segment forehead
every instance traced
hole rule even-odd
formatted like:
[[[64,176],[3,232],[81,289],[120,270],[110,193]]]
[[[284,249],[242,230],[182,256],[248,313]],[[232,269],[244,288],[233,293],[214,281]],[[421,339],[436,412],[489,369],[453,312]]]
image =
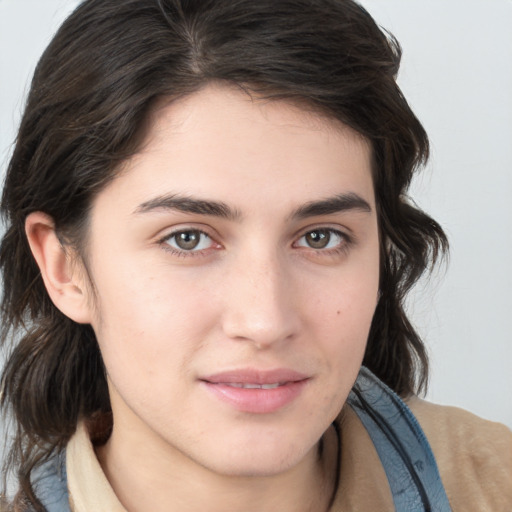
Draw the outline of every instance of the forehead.
[[[291,209],[316,198],[330,197],[335,193],[353,192],[364,196],[369,203],[374,202],[370,145],[364,137],[342,123],[285,101],[260,99],[237,89],[217,85],[207,87],[185,98],[175,101],[161,101],[152,112],[145,140],[140,151],[126,162],[116,180],[118,191],[141,203],[153,196],[174,192],[218,199],[242,209],[252,207],[251,198],[265,196],[265,203],[275,202]]]

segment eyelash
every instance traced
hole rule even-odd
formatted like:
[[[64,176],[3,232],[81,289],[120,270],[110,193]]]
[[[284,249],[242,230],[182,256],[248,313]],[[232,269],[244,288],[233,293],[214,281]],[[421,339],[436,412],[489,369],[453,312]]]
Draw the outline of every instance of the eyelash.
[[[211,251],[221,247],[208,233],[200,229],[191,229],[180,229],[170,233],[158,240],[163,249],[178,257],[194,257],[203,256]],[[346,233],[336,229],[327,227],[317,227],[319,228],[309,229],[305,232],[293,243],[293,247],[302,247],[307,250],[322,255],[336,255],[346,253],[353,243],[353,238]],[[206,237],[210,239],[212,245],[217,245],[217,247],[209,247],[197,250],[192,249],[188,250],[171,246],[169,241],[175,238],[181,234],[193,234],[199,235],[200,239],[199,244],[201,243],[201,238]],[[315,232],[328,233],[330,237],[335,236],[341,240],[335,247],[329,248],[316,248],[305,245],[298,245],[299,241]]]

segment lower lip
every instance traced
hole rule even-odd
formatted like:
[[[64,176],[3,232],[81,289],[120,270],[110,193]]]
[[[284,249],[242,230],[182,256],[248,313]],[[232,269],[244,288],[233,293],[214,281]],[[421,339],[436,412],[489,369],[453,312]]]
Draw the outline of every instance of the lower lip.
[[[294,401],[300,394],[304,388],[308,380],[304,379],[305,380],[290,382],[276,388],[268,389],[251,389],[235,387],[220,383],[213,383],[206,381],[202,381],[206,388],[221,400],[231,405],[236,409],[242,412],[263,414],[275,412]]]

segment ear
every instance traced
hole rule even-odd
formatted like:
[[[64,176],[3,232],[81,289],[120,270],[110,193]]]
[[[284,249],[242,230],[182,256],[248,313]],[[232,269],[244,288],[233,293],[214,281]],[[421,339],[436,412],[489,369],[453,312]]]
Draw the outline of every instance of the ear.
[[[41,212],[34,212],[28,215],[25,224],[26,235],[33,255],[39,268],[47,291],[54,305],[64,314],[78,323],[91,323],[92,319],[91,305],[93,301],[88,300],[89,287],[84,277],[85,273],[80,270],[79,263],[73,260],[73,254],[62,245],[55,231],[53,219],[49,216]]]

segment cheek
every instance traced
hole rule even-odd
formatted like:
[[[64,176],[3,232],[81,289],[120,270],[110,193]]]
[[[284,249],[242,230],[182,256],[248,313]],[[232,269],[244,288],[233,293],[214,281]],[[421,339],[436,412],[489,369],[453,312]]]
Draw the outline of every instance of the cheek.
[[[315,287],[310,283],[311,297],[309,310],[310,316],[309,324],[315,326],[317,332],[315,337],[320,345],[327,364],[331,370],[330,375],[334,386],[341,384],[346,387],[346,379],[355,379],[365,352],[368,336],[377,301],[379,275],[378,266],[378,260],[375,256],[369,261],[358,261],[356,265],[347,268],[323,283],[323,288]]]
[[[192,289],[189,281],[182,282],[178,279],[166,279],[164,273],[155,268],[153,273],[120,272],[118,267],[117,272],[98,274],[98,317],[93,326],[96,333],[108,375],[117,383],[137,381],[139,386],[148,389],[157,384],[165,389],[169,387],[172,379],[182,376],[185,362],[193,358],[194,353],[199,350],[202,342],[211,326],[214,307],[212,301],[204,300],[206,291],[202,285]]]
[[[336,418],[341,410],[356,379],[363,360],[374,309],[367,300],[357,301],[362,298],[348,293],[334,296],[332,303],[318,304],[317,317],[322,320],[317,322],[316,340],[318,344],[316,355],[318,355],[323,372],[322,384],[318,387],[319,393],[315,399],[315,413],[320,418],[328,418],[330,422]]]
[[[331,330],[333,335],[348,339],[360,340],[361,338],[366,339],[377,303],[379,280],[378,258],[372,258],[371,261],[360,260],[319,282],[310,282],[308,288],[310,300],[309,304],[319,325],[323,325],[325,329]]]

